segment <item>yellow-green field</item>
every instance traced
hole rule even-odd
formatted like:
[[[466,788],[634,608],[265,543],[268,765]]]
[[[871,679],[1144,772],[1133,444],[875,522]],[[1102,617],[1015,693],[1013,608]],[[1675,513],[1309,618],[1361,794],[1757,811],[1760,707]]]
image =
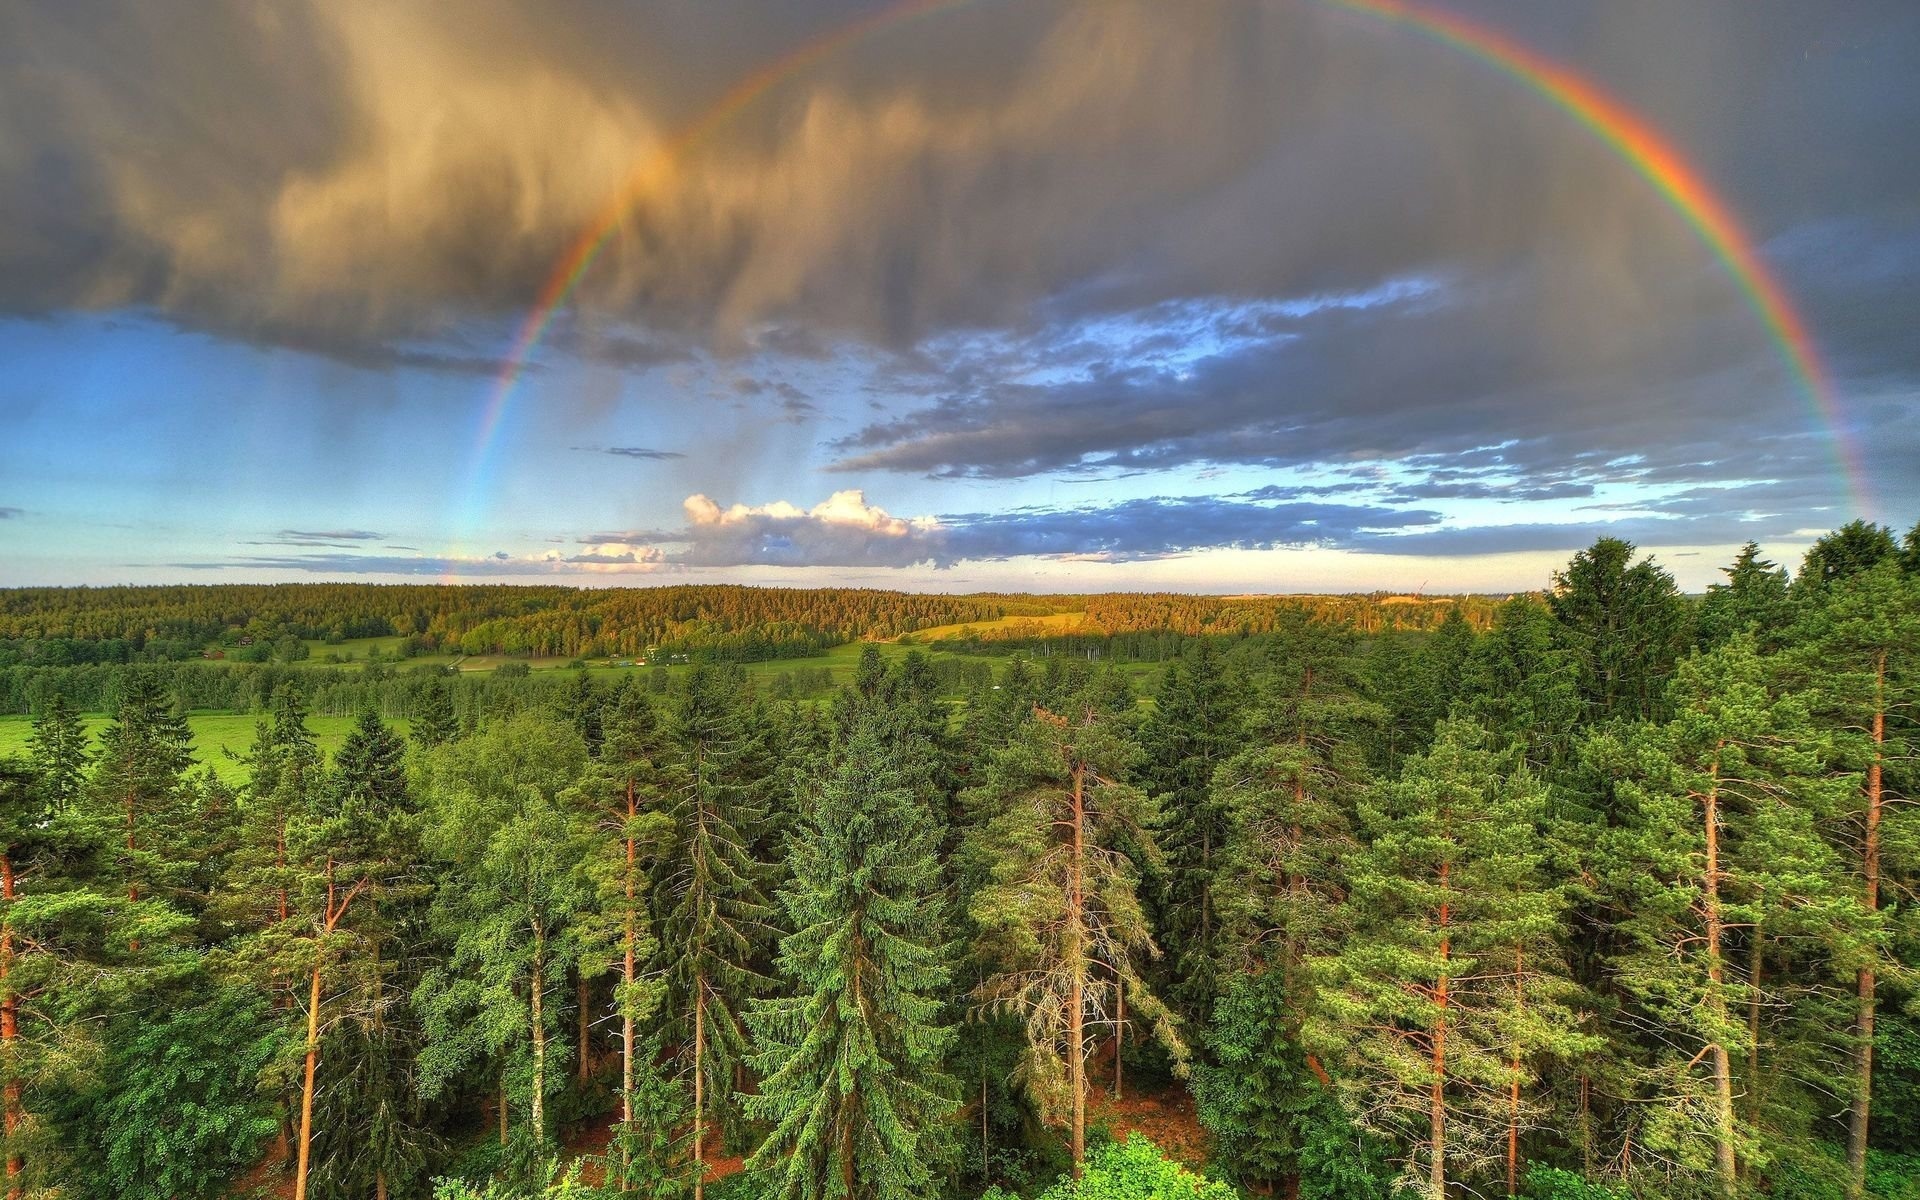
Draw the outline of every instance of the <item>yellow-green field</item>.
[[[1034,633],[1047,636],[1061,636],[1077,632],[1085,622],[1085,612],[1062,612],[1036,616],[1010,616],[984,621],[932,627],[907,636],[903,641],[925,644],[949,639],[963,640],[969,637],[1030,630]]]
[[[195,712],[188,717],[197,761],[211,766],[222,779],[235,784],[244,783],[248,770],[242,758],[252,743],[259,716]],[[354,725],[354,718],[337,716],[312,716],[307,719],[321,750],[329,755],[337,751]],[[27,753],[32,718],[22,715],[0,715],[0,757]],[[108,724],[106,716],[95,714],[85,717],[88,733],[95,736]],[[408,725],[404,720],[391,723],[404,733]]]

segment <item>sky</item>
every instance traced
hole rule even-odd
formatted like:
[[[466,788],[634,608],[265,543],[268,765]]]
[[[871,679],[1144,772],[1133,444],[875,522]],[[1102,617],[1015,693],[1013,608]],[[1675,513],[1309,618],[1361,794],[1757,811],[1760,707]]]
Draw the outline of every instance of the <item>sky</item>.
[[[852,0],[462,0],[76,0],[0,8],[0,585],[354,579],[635,585],[699,581],[949,590],[1504,591],[1543,587],[1571,552],[1606,534],[1631,539],[1697,591],[1750,539],[1789,566],[1817,534],[1861,515],[1905,530],[1920,518],[1920,12],[1910,0],[1422,0],[1396,21],[1335,0],[987,0],[890,6]],[[1622,149],[1524,79],[1431,30],[1440,25],[1514,45],[1638,117],[1740,226],[1738,249],[1810,336],[1807,360],[1787,353],[1731,261]],[[551,308],[573,251],[599,229],[605,242]]]

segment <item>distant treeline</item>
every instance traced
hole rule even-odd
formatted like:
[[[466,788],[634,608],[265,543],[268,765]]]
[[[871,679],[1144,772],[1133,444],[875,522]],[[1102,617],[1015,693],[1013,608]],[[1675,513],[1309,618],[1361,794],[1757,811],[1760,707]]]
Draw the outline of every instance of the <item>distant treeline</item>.
[[[1069,613],[1085,614],[1062,649],[1073,654],[1096,650],[1125,661],[1162,661],[1179,648],[1169,637],[1269,634],[1300,618],[1341,623],[1363,633],[1432,629],[1456,608],[1477,631],[1489,627],[1499,597],[1303,596],[919,594],[861,589],[794,589],[707,585],[591,590],[545,586],[290,584],[0,589],[0,668],[181,661],[215,650],[242,662],[295,661],[307,655],[306,642],[401,636],[399,656],[440,653],[559,657],[686,656],[690,660],[748,662],[805,657],[862,638],[891,639],[949,626],[1032,617],[969,633],[967,641],[1035,646],[1063,631],[1037,619]]]

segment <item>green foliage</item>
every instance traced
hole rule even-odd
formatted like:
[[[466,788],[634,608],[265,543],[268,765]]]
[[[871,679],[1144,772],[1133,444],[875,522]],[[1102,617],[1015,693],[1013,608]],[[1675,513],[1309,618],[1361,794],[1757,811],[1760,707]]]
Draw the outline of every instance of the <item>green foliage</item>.
[[[1213,1162],[1242,1183],[1272,1186],[1292,1177],[1299,1196],[1311,1200],[1379,1200],[1387,1195],[1391,1173],[1385,1162],[1385,1146],[1356,1127],[1331,1092],[1314,1078],[1297,1044],[1276,1034],[1294,1025],[1280,976],[1270,972],[1236,981],[1216,1008],[1207,1043],[1214,1063],[1196,1067],[1194,1079],[1199,1118],[1213,1138]]]
[[[1529,1200],[1630,1200],[1630,1194],[1624,1190],[1593,1181],[1577,1173],[1554,1167],[1535,1165],[1528,1170],[1525,1183],[1525,1194]]]
[[[434,922],[453,947],[444,965],[430,970],[413,994],[425,1020],[427,1042],[420,1055],[421,1089],[430,1096],[444,1090],[462,1068],[489,1056],[515,1079],[537,1144],[546,1137],[545,1102],[566,1053],[566,1041],[555,1037],[559,1006],[553,997],[578,953],[572,930],[592,891],[578,867],[584,852],[581,823],[562,797],[574,784],[585,762],[584,747],[570,726],[525,716],[440,748],[425,763],[423,783],[429,807],[427,849],[449,867],[434,901]]]
[[[1063,1179],[1042,1193],[1037,1200],[1236,1200],[1237,1193],[1227,1184],[1201,1176],[1164,1156],[1147,1138],[1135,1132],[1124,1142],[1103,1145],[1090,1155],[1079,1179]],[[987,1191],[981,1200],[1014,1200],[995,1187]]]
[[[1920,1157],[1920,1023],[1909,1017],[1886,1012],[1879,1017],[1875,1031],[1874,1088],[1877,1104],[1876,1118],[1873,1129],[1874,1144],[1888,1151]]]
[[[933,1196],[937,1169],[951,1156],[952,1083],[940,1068],[953,1031],[941,1024],[942,990],[950,977],[943,946],[936,827],[885,755],[876,729],[864,723],[853,732],[803,828],[791,844],[791,880],[779,895],[793,931],[780,941],[779,972],[791,995],[754,1002],[748,1016],[760,1047],[752,1062],[763,1083],[745,1102],[748,1113],[773,1127],[749,1165],[766,1178],[768,1195],[798,1200],[842,1195],[897,1200]]]
[[[176,1008],[164,1015],[125,1015],[116,1021],[97,1089],[83,1099],[74,1157],[82,1196],[136,1200],[193,1200],[221,1195],[231,1177],[252,1164],[276,1123],[254,1088],[255,1077],[279,1050],[280,1030],[266,1019],[267,1005],[258,995],[237,988],[212,988],[202,979],[199,986],[211,992],[203,1003]]]
[[[1619,539],[1601,537],[1592,547],[1575,555],[1565,571],[1556,573],[1546,601],[1560,631],[1560,644],[1570,655],[1582,701],[1593,719],[1652,718],[1661,714],[1665,681],[1690,639],[1686,610],[1671,576],[1648,558],[1634,563],[1635,546]]]

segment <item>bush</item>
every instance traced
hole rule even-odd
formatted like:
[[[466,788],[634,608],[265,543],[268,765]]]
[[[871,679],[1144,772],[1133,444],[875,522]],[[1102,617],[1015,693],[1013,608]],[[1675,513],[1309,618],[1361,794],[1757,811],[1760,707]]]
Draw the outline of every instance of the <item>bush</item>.
[[[1227,1184],[1205,1178],[1166,1158],[1152,1142],[1136,1131],[1124,1143],[1111,1143],[1088,1155],[1081,1179],[1062,1179],[1043,1193],[1039,1200],[1238,1200],[1238,1194]],[[989,1189],[981,1200],[1014,1200],[997,1187]]]
[[[1525,1183],[1526,1195],[1532,1200],[1628,1200],[1628,1194],[1621,1190],[1592,1181],[1577,1173],[1557,1168],[1535,1165],[1528,1170]]]

